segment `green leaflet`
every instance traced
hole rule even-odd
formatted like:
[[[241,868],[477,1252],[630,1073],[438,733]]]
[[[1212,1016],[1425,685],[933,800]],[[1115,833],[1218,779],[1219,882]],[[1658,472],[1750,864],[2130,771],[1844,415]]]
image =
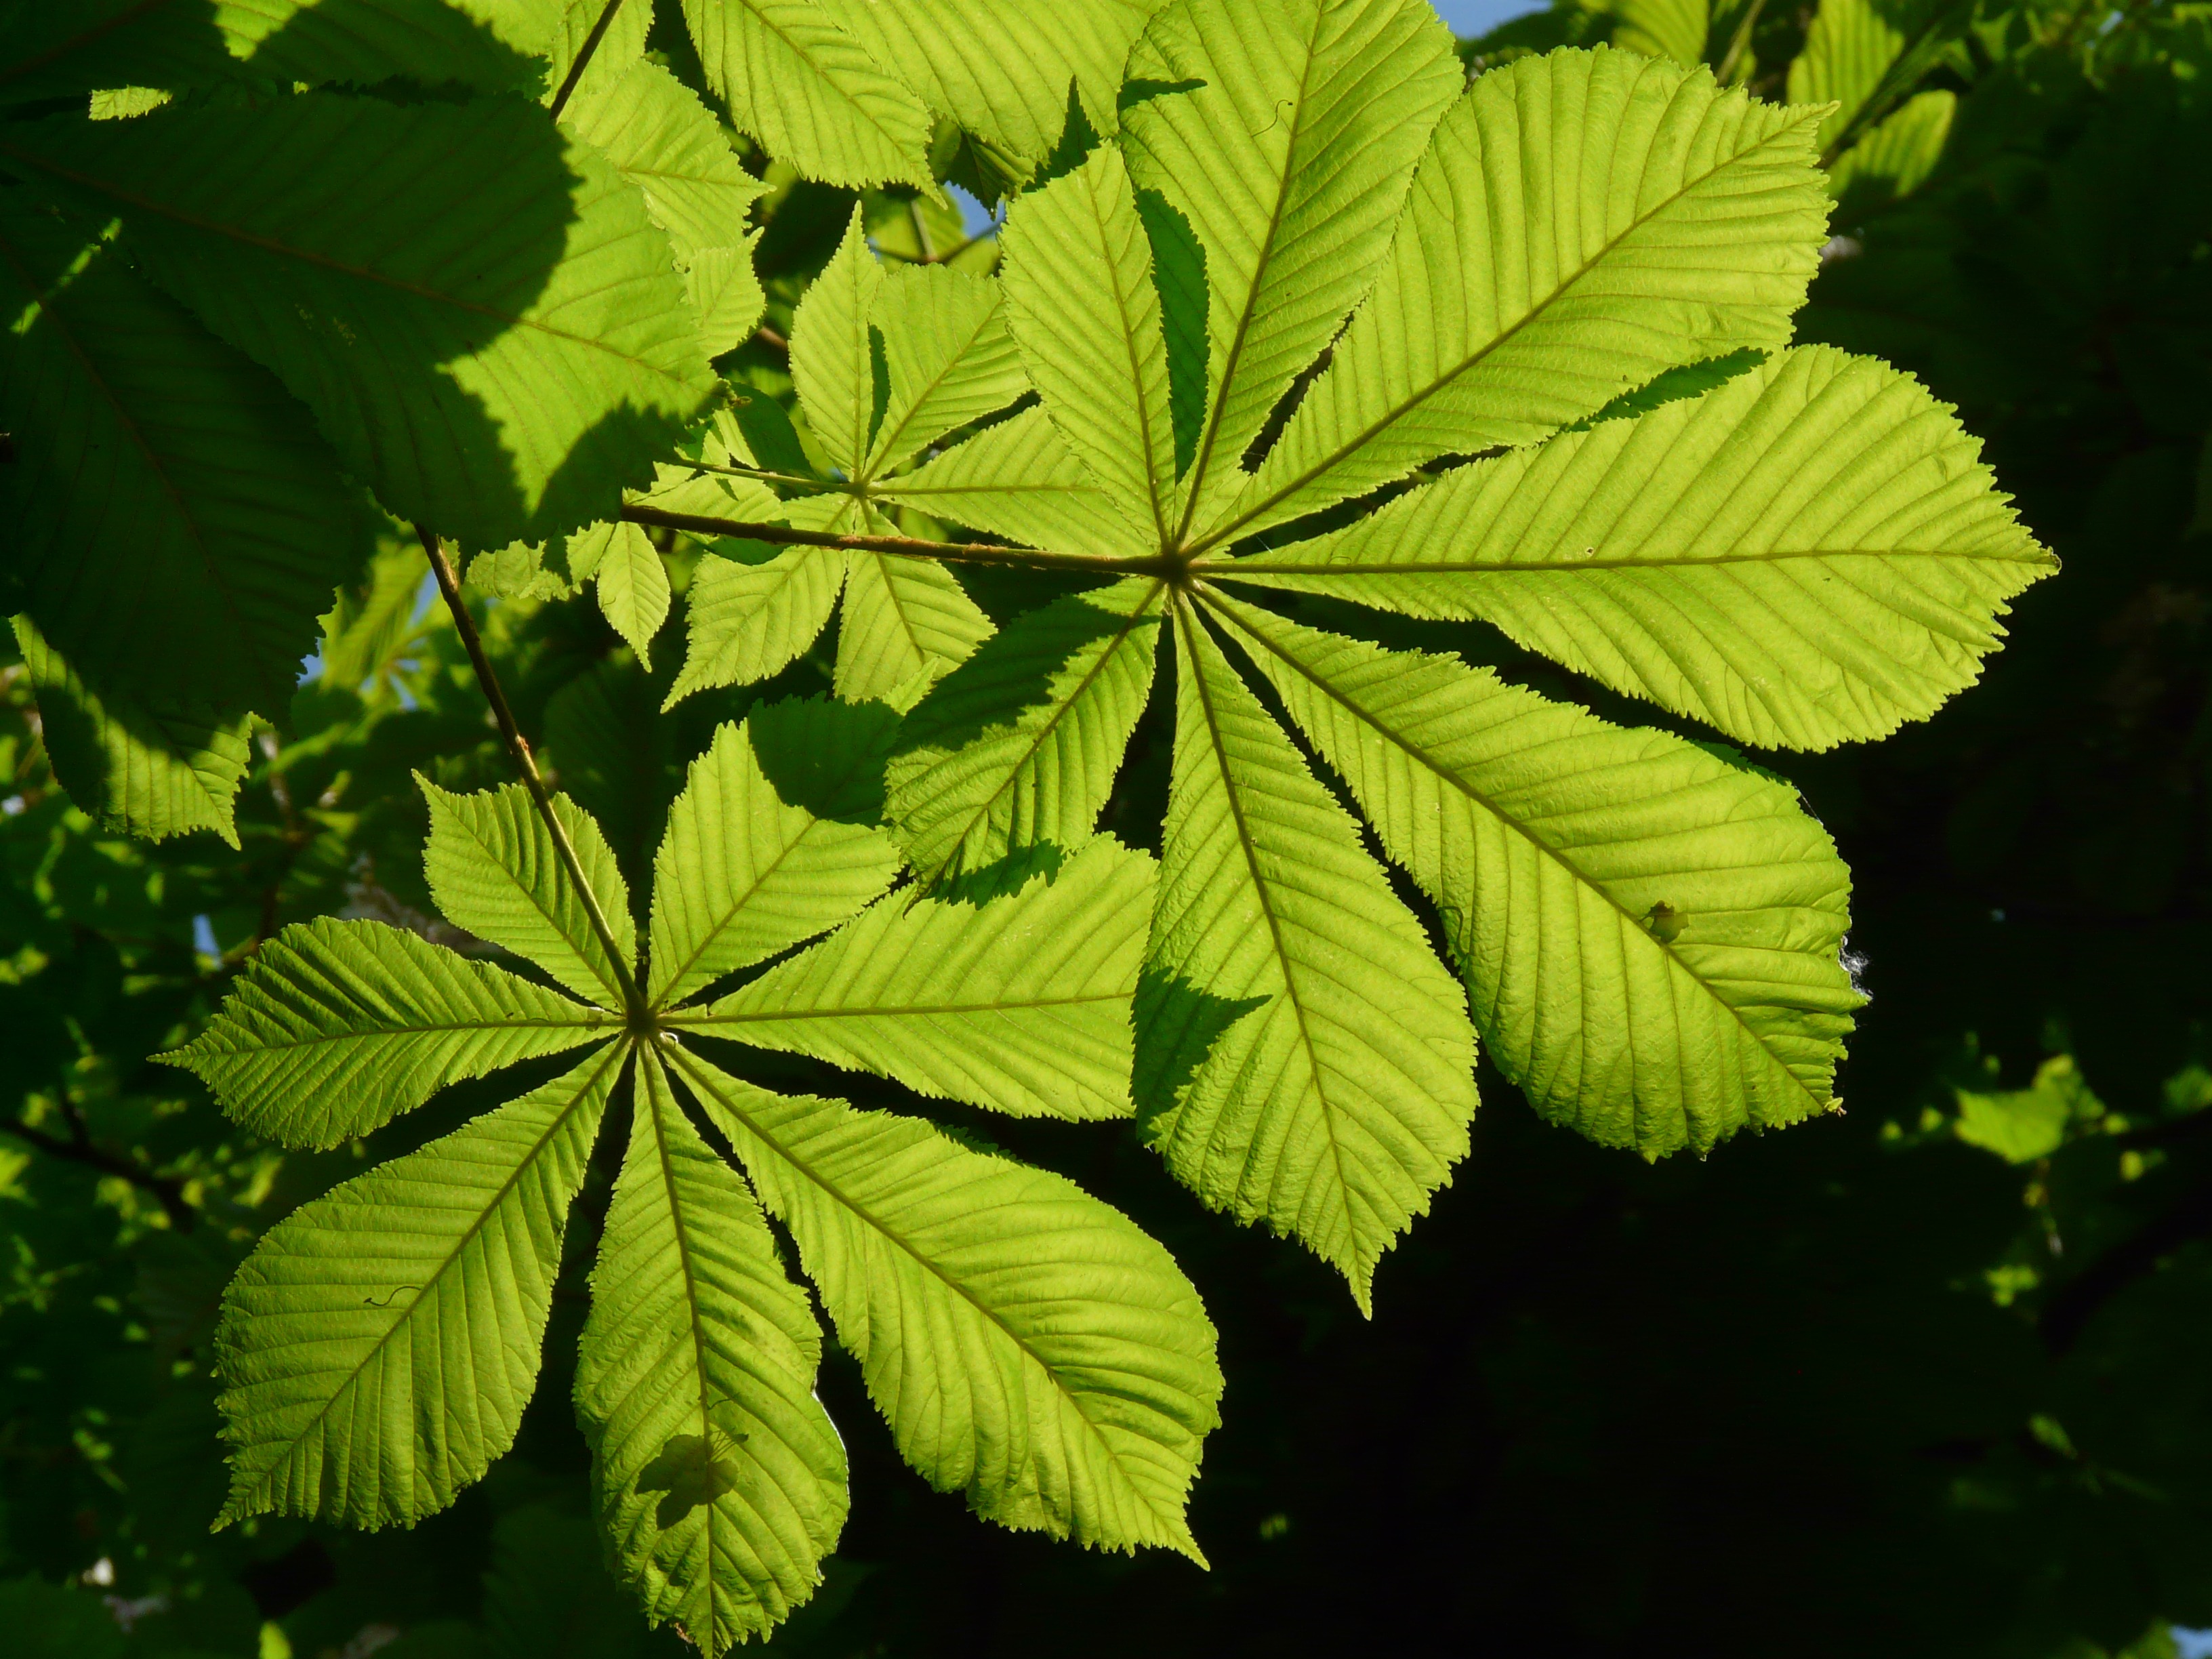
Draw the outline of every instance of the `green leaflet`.
[[[1438,905],[1492,1058],[1546,1115],[1599,1141],[1657,1156],[1690,1146],[1702,1152],[1742,1127],[1776,1127],[1833,1108],[1833,1071],[1860,998],[1838,957],[1848,918],[1849,874],[1790,787],[1663,732],[1622,729],[1441,657],[1391,652],[1297,626],[1255,608],[1217,598],[1212,602],[1373,823],[1384,847]]]
[[[741,248],[749,238],[748,209],[766,188],[743,167],[721,130],[695,95],[659,64],[640,61],[611,82],[594,84],[589,75],[563,112],[563,123],[604,153],[624,178],[640,188],[653,221],[666,232],[680,262],[688,264],[703,250]],[[647,11],[641,0],[625,0],[625,8]]]
[[[738,247],[707,249],[695,255],[685,274],[686,295],[697,314],[701,346],[709,358],[718,357],[742,345],[755,332],[765,306],[765,297],[754,269],[753,255],[757,233]]]
[[[682,283],[640,197],[593,149],[562,137],[533,105],[502,97],[401,107],[377,100],[309,93],[257,110],[162,110],[128,122],[25,124],[0,135],[0,155],[103,219],[120,214],[125,251],[221,337],[269,368],[310,408],[342,460],[394,513],[482,547],[534,540],[616,515],[623,484],[640,481],[714,392]]]
[[[884,275],[867,245],[861,210],[856,203],[844,237],[829,264],[808,288],[794,314],[790,356],[793,380],[812,431],[833,465],[852,476],[860,472],[875,428],[876,409],[871,333],[873,309]]]
[[[161,1058],[199,1075],[230,1117],[258,1134],[294,1148],[327,1148],[368,1133],[456,1081],[487,1074],[523,1059],[558,1053],[611,1033],[611,1016],[381,922],[320,920],[285,928],[257,952],[216,1017],[190,1045]]]
[[[398,75],[431,84],[458,82],[488,91],[535,89],[562,7],[556,0],[234,0],[218,5],[167,0],[71,0],[65,5],[21,0],[0,15],[0,102],[31,101],[123,84],[174,90],[236,82],[374,84]]]
[[[1076,854],[1054,878],[1034,877],[1016,893],[976,906],[921,899],[907,908],[881,902],[829,939],[695,1015],[675,1015],[679,1029],[804,1054],[895,1079],[919,1092],[1012,1113],[1079,1120],[1128,1115],[1129,1015],[1154,878],[1152,860],[1103,836]]]
[[[768,1206],[791,1231],[804,1264],[907,1461],[940,1490],[963,1491],[975,1511],[1002,1524],[1109,1549],[1160,1545],[1201,1559],[1183,1515],[1203,1437],[1217,1424],[1221,1382],[1212,1328],[1197,1295],[1166,1252],[1121,1215],[1056,1175],[967,1148],[921,1121],[823,1100],[775,1097],[726,1075],[679,1047],[669,1061],[738,1152]]]
[[[641,1045],[630,1138],[592,1277],[592,1310],[582,1339],[576,1386],[577,1413],[591,1445],[600,1517],[620,1574],[638,1591],[652,1623],[674,1620],[708,1654],[765,1634],[811,1595],[847,1514],[844,1445],[813,1393],[821,1338],[805,1297],[787,1277],[752,1193],[702,1141],[676,1104],[655,1049]]]
[[[696,691],[720,685],[755,684],[771,678],[804,653],[820,634],[836,607],[846,578],[847,556],[834,549],[793,547],[779,552],[759,543],[725,541],[714,544],[720,551],[701,559],[686,596],[688,641],[685,664],[666,697],[668,708]]]
[[[1908,375],[1825,346],[1791,350],[1706,392],[1463,469],[1390,505],[1346,532],[1254,559],[1251,579],[1433,617],[1481,617],[1582,673],[1708,722],[1745,743],[1808,749],[1880,737],[1929,714],[1979,676],[1981,659],[1998,643],[2006,602],[2056,566],[2023,528],[1978,459],[1979,444]]]
[[[9,558],[21,575],[42,635],[118,702],[194,700],[219,711],[226,726],[252,708],[276,714],[285,709],[334,587],[352,576],[369,551],[369,526],[321,442],[282,386],[130,271],[112,241],[74,230],[20,190],[0,188],[0,301],[14,326],[0,335],[0,427],[15,434],[16,483]],[[228,789],[217,810],[227,823]]]
[[[724,726],[707,754],[693,763],[655,863],[648,995],[656,1006],[673,1006],[736,969],[751,966],[843,921],[887,889],[900,866],[896,849],[874,823],[880,811],[882,749],[894,723],[886,710],[813,702],[757,707],[741,726]]]
[[[945,434],[1004,408],[1026,392],[1029,384],[1006,325],[999,288],[986,280],[942,266],[903,268],[889,272],[874,300],[873,321],[883,341],[888,397],[866,459],[870,477],[901,464]]]
[[[988,866],[1018,850],[1044,842],[1071,849],[1088,838],[1106,801],[1133,729],[1150,694],[1165,588],[1159,581],[1133,577],[1109,588],[1064,598],[1018,618],[934,689],[908,716],[886,775],[890,816],[925,884]]]
[[[641,665],[650,670],[650,643],[668,616],[672,597],[669,580],[659,554],[641,526],[625,521],[617,524],[605,550],[595,562],[597,598],[609,623],[637,655]]]
[[[618,1006],[620,978],[592,928],[583,896],[575,891],[561,866],[554,842],[520,784],[467,796],[450,793],[417,776],[430,810],[431,830],[425,853],[425,872],[438,907],[452,922],[517,953],[587,1001]],[[626,885],[598,823],[563,797],[553,805],[591,884],[599,907],[626,959],[635,954],[635,931]]]
[[[1179,475],[1161,296],[1152,280],[1151,245],[1120,150],[1106,145],[1076,169],[1025,195],[1009,215],[1002,238],[1009,325],[1054,426],[1105,488],[1109,501],[1158,545],[1167,544],[1175,520]]]
[[[881,497],[1024,544],[1100,556],[1121,556],[1149,550],[1151,544],[1116,507],[1083,463],[1075,457],[1043,408],[1030,408],[967,439],[915,471],[880,481],[876,490]]]
[[[1116,94],[1132,43],[1161,0],[1073,0],[1043,7],[1030,0],[903,0],[895,7],[866,0],[818,0],[822,9],[861,41],[879,64],[896,65],[930,108],[1014,158],[1036,163],[1060,140],[1067,118],[1072,83],[1094,128],[1110,133],[1116,119]]]
[[[848,701],[894,700],[933,681],[968,658],[994,629],[950,570],[936,562],[892,554],[856,551],[848,555],[843,614],[835,678],[836,695]],[[891,528],[871,515],[868,533],[884,533]]]
[[[1157,14],[1131,57],[1127,75],[1148,91],[1125,112],[1121,149],[1138,190],[1158,192],[1189,222],[1206,252],[1208,412],[1194,465],[1197,486],[1182,523],[1219,507],[1241,482],[1240,460],[1291,380],[1328,344],[1386,253],[1408,182],[1431,130],[1464,84],[1449,36],[1425,0],[1181,0]]]
[[[563,1227],[627,1045],[610,1044],[567,1075],[426,1147],[342,1185],[266,1233],[226,1293],[216,1342],[234,1477],[223,1523],[273,1511],[371,1528],[413,1522],[441,1509],[508,1449],[534,1387]]]
[[[235,848],[234,798],[251,765],[251,717],[229,717],[171,692],[96,689],[42,638],[29,616],[17,616],[12,625],[37,697],[45,744],[57,777],[83,811],[102,822],[154,841],[198,830],[211,830]]]
[[[1826,235],[1826,195],[1812,165],[1815,112],[1770,106],[1715,87],[1710,76],[1602,47],[1522,59],[1480,78],[1438,125],[1419,167],[1389,258],[1334,356],[1235,504],[1200,528],[1200,548],[1256,532],[1366,492],[1441,456],[1533,441],[1680,362],[1785,343]]]
[[[1177,1176],[1213,1206],[1299,1238],[1342,1273],[1365,1312],[1375,1263],[1468,1151],[1474,1042],[1463,996],[1359,842],[1357,826],[1329,795],[1188,610],[1177,611],[1176,744],[1159,896],[1136,1008],[1136,1095],[1146,1132]]]
[[[711,86],[728,106],[734,124],[811,178],[854,187],[894,180],[933,189],[927,155],[930,136],[929,113],[915,94],[813,0],[683,0],[683,12]]]

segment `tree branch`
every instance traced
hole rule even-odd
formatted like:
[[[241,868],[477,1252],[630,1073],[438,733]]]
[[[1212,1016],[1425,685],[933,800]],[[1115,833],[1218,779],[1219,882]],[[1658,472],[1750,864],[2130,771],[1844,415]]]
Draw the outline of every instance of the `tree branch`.
[[[897,536],[845,535],[672,512],[641,506],[625,506],[621,515],[626,520],[647,526],[663,526],[704,536],[732,536],[774,544],[809,546],[891,554],[947,562],[1112,574],[1146,574],[1166,577],[1179,574],[1176,562],[1163,556],[1105,557],[1059,553],[988,544],[942,543]]]
[[[53,1158],[116,1176],[153,1195],[160,1204],[175,1231],[189,1234],[196,1224],[197,1212],[184,1195],[183,1184],[173,1178],[156,1175],[132,1160],[100,1149],[82,1132],[68,1141],[11,1119],[0,1119],[0,1133],[9,1134]],[[73,1126],[82,1130],[82,1121],[73,1115]]]
[[[2037,1325],[2048,1351],[2060,1355],[2071,1347],[2094,1314],[2128,1285],[2152,1272],[2161,1259],[2185,1244],[2212,1235],[2212,1185],[2205,1185],[2185,1196],[2177,1206],[2131,1237],[2106,1251],[2081,1273],[2061,1286],[2045,1304]]]
[[[550,106],[551,117],[557,122],[624,1],[608,0],[581,47]]]
[[[502,736],[520,771],[526,789],[555,845],[557,856],[580,896],[590,923],[617,975],[626,1012],[635,1019],[647,1011],[644,998],[585,873],[564,825],[553,807],[551,797],[485,652],[480,635],[460,592],[458,575],[434,532],[418,523],[415,529]]]

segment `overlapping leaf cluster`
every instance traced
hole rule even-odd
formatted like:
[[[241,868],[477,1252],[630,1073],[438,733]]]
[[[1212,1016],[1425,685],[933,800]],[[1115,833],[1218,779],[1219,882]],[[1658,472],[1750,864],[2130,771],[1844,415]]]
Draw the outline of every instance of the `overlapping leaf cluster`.
[[[1207,1205],[1304,1241],[1368,1304],[1375,1267],[1468,1151],[1476,1040],[1546,1116],[1651,1157],[1826,1111],[1857,994],[1842,959],[1849,874],[1789,787],[1723,745],[1607,720],[1443,654],[1385,648],[1346,616],[1486,625],[1602,686],[1749,745],[1812,750],[1885,736],[1972,682],[2008,600],[2048,568],[1948,410],[1882,363],[1789,341],[1828,225],[1819,158],[1837,110],[1759,103],[1704,72],[1608,48],[1527,58],[1470,82],[1422,0],[1085,0],[1072,6],[684,0],[695,79],[769,155],[819,181],[1011,191],[1000,273],[878,264],[863,206],[796,311],[788,345],[796,413],[710,370],[761,315],[749,212],[763,185],[626,1],[334,0],[216,12],[106,0],[81,14],[0,10],[0,253],[17,323],[0,350],[0,404],[15,438],[22,642],[57,770],[88,806],[147,835],[228,826],[255,720],[280,704],[316,617],[388,514],[478,550],[481,589],[562,594],[584,582],[641,662],[678,600],[653,524],[707,544],[684,593],[686,659],[666,700],[776,676],[835,624],[834,701],[765,703],[717,733],[668,816],[642,925],[599,825],[532,788],[426,796],[436,904],[514,968],[376,922],[317,921],[270,939],[213,1025],[178,1055],[253,1133],[301,1148],[366,1136],[453,1083],[586,1049],[584,1059],[456,1133],[344,1184],[269,1233],[230,1289],[219,1344],[234,1471],[228,1519],[278,1510],[382,1526],[437,1510],[511,1444],[532,1388],[570,1213],[609,1120],[628,1127],[599,1239],[576,1386],[605,1539],[647,1609],[714,1651],[771,1628],[810,1593],[845,1516],[843,1446],[811,1392],[820,1334],[779,1255],[778,1223],[910,1463],[990,1518],[1100,1546],[1196,1548],[1182,1511],[1222,1385],[1199,1297],[1161,1248],[1073,1185],[915,1119],[763,1091],[717,1042],[791,1052],[995,1111],[1073,1120],[1126,1116]],[[1172,758],[1159,860],[1094,834],[1166,658],[1172,683],[1156,716]],[[1031,601],[981,603],[961,570],[1036,574]]]
[[[0,9],[0,289],[12,326],[0,340],[0,430],[11,434],[9,611],[44,697],[56,767],[80,802],[139,835],[230,829],[256,724],[280,718],[334,587],[360,569],[381,509],[481,548],[542,543],[604,524],[720,395],[708,361],[744,341],[761,313],[747,209],[763,188],[701,97],[647,53],[650,0],[282,0],[248,7],[99,0],[60,7],[19,0]],[[694,0],[684,15],[727,119],[817,178],[933,184],[930,150],[983,146],[996,179],[1020,178],[1058,131],[1074,80],[1107,119],[1120,61],[1146,10],[1121,0],[1085,0],[1046,23],[1029,7],[993,5],[988,31],[941,12],[793,0]],[[601,532],[577,548],[574,575],[594,578],[616,626],[642,644],[670,605],[667,578],[640,538]]]
[[[1365,1292],[1375,1263],[1465,1152],[1475,1036],[1547,1115],[1652,1155],[1824,1112],[1857,994],[1840,959],[1849,876],[1789,787],[1717,747],[1609,723],[1441,656],[1398,653],[1309,626],[1234,589],[1321,596],[1431,621],[1482,621],[1582,674],[1750,744],[1814,750],[1886,735],[1972,681],[2008,599],[2049,568],[1947,410],[1880,362],[1787,343],[1827,227],[1816,148],[1824,110],[1763,106],[1699,73],[1606,48],[1525,59],[1463,86],[1447,38],[1418,4],[1190,2],[1162,9],[1132,52],[1117,138],[1074,145],[1013,204],[1004,234],[1004,330],[1035,399],[895,473],[906,437],[870,364],[923,365],[981,404],[1006,359],[987,282],[966,279],[957,314],[979,321],[964,359],[915,324],[855,235],[801,307],[792,346],[801,408],[840,465],[834,519],[814,495],[784,503],[783,523],[889,531],[888,509],[919,509],[1110,580],[1019,615],[964,658],[908,716],[889,770],[890,817],[924,882],[950,881],[1041,845],[1079,846],[1106,803],[1165,647],[1174,662],[1174,763],[1160,884],[1136,1006],[1136,1091],[1145,1133],[1208,1203],[1301,1237]],[[754,678],[788,659],[827,616],[842,560],[922,568],[911,556],[795,547],[767,563],[709,561],[684,684]],[[1455,973],[1439,963],[1349,810],[1435,907]]]
[[[290,927],[265,946],[216,1021],[175,1060],[206,1079],[237,1121],[286,1146],[325,1147],[371,1132],[452,1082],[584,1048],[580,1063],[499,1109],[304,1206],[266,1237],[230,1288],[217,1340],[234,1455],[227,1521],[275,1510],[385,1526],[439,1510],[510,1447],[533,1386],[568,1218],[618,1084],[630,1079],[628,1142],[599,1241],[576,1395],[609,1547],[653,1620],[676,1620],[711,1652],[768,1630],[810,1595],[846,1513],[843,1444],[812,1394],[820,1336],[763,1218],[781,1222],[908,1462],[992,1519],[1105,1547],[1159,1544],[1196,1555],[1182,1506],[1222,1386],[1197,1294],[1158,1243],[1073,1184],[903,1117],[751,1086],[708,1058],[713,1040],[793,1050],[896,1079],[925,1095],[1070,1121],[1127,1114],[1131,996],[1153,866],[1107,839],[988,902],[884,896],[902,860],[878,819],[885,720],[865,706],[793,701],[759,707],[694,763],[659,850],[642,954],[623,878],[593,820],[562,801],[558,817],[589,880],[589,897],[563,877],[555,840],[520,787],[464,797],[425,786],[432,816],[427,873],[446,916],[543,972],[548,986],[377,921],[323,921]],[[688,1097],[745,1175],[710,1146],[678,1097]],[[719,995],[732,974],[776,963]]]

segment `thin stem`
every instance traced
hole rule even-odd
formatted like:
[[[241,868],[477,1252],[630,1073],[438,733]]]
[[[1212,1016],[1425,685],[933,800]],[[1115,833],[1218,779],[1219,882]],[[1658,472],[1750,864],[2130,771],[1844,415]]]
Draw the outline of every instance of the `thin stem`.
[[[94,1145],[87,1133],[80,1132],[75,1139],[65,1140],[13,1120],[0,1119],[0,1133],[9,1134],[52,1157],[118,1177],[155,1196],[176,1231],[185,1234],[192,1231],[198,1217],[191,1205],[185,1200],[181,1182],[150,1172],[132,1160],[108,1152]],[[81,1121],[72,1112],[73,1126],[81,1127]]]
[[[775,544],[809,546],[891,554],[945,562],[1115,574],[1145,574],[1171,578],[1180,573],[1181,562],[1161,555],[1131,557],[1106,557],[1060,553],[994,544],[942,543],[897,536],[846,535],[679,513],[634,505],[623,508],[622,518],[641,525],[667,527],[703,536],[731,536]]]
[[[557,121],[579,84],[583,75],[625,0],[608,0],[584,42],[550,105],[551,117]]]
[[[1736,68],[1750,42],[1753,31],[1763,10],[1766,0],[1752,0],[1744,16],[1734,33],[1728,48],[1716,72],[1716,79],[1724,87],[1733,84],[1733,77]]]
[[[579,893],[589,922],[616,975],[626,1012],[634,1020],[644,1017],[647,1004],[584,871],[564,825],[553,808],[552,799],[485,652],[482,639],[460,592],[458,576],[434,533],[419,523],[414,527],[502,736],[520,771],[526,788],[553,841],[560,862]]]
[[[700,462],[694,464],[702,471],[823,492],[851,491],[854,486],[830,481],[757,468]]]
[[[788,358],[791,348],[788,337],[771,326],[764,323],[756,328],[754,337],[760,344],[773,353]]]

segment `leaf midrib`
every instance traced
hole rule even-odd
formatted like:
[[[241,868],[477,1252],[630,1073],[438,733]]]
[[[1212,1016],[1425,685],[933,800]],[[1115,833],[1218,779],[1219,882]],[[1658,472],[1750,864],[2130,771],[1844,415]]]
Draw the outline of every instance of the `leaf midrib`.
[[[689,1013],[679,1009],[663,1017],[667,1024],[705,1029],[718,1024],[773,1024],[800,1020],[941,1016],[1034,1011],[1039,1009],[1127,1000],[1127,992],[1107,992],[1065,996],[994,1000],[977,1004],[897,1005],[852,1007],[811,1007],[778,1011],[730,1009],[717,1006]],[[745,994],[742,991],[733,994],[732,1000]]]
[[[28,165],[119,203],[185,228],[280,258],[291,259],[453,310],[492,319],[506,329],[526,328],[554,339],[592,350],[677,385],[684,384],[682,375],[599,340],[555,327],[538,319],[460,297],[233,226],[225,226],[144,198],[11,144],[0,143],[0,155]]]
[[[700,989],[700,986],[684,987],[684,980],[716,940],[729,930],[761,890],[825,819],[811,817],[806,825],[781,848],[765,867],[759,869],[744,893],[721,910],[719,916],[653,1000],[656,1008],[673,1002]],[[750,964],[742,963],[732,964],[729,972]]]
[[[383,1333],[379,1334],[342,1382],[331,1391],[313,1419],[291,1439],[283,1457],[271,1463],[255,1488],[257,1496],[266,1492],[277,1469],[296,1455],[301,1445],[355,1386],[368,1366],[408,1324],[415,1313],[494,1217],[580,1107],[592,1095],[604,1074],[609,1055],[617,1066],[629,1054],[629,1043],[612,1041],[601,1052],[599,1065],[525,1155],[520,1159],[441,1262]]]
[[[1502,809],[1487,795],[1453,773],[1368,709],[1338,692],[1334,686],[1259,630],[1249,626],[1218,599],[1205,595],[1211,608],[1237,628],[1241,636],[1254,640],[1339,707],[1348,711],[1400,752],[1410,757],[1564,871],[1579,888],[1600,896],[1628,926],[1626,932],[1647,942],[1671,968],[1729,1014],[1766,1058],[1818,1111],[1826,1108],[1751,1026],[1740,1010],[1718,994],[1668,945],[1650,932],[1642,921],[1603,885],[1583,872],[1564,853],[1544,842],[1516,817]]]
[[[896,424],[887,422],[884,429],[878,432],[860,473],[854,481],[863,485],[872,483],[876,473],[885,466],[896,465],[893,451],[928,399],[940,390],[988,331],[992,321],[1000,319],[1000,303],[994,291],[993,301],[973,331],[957,349],[947,356],[937,374],[928,378],[900,412]]]
[[[1236,383],[1236,377],[1286,210],[1305,125],[1311,78],[1319,53],[1319,37],[1327,7],[1316,4],[1294,104],[1293,122],[1268,221],[1255,264],[1252,282],[1245,295],[1223,367],[1206,431],[1191,469],[1185,506],[1176,532],[1178,542],[1187,538],[1200,501],[1201,491]]]
[[[703,1327],[706,1317],[694,1272],[689,1229],[684,1220],[669,1149],[669,1135],[661,1115],[661,1092],[647,1083],[643,1109],[650,1115],[655,1150],[680,1268],[698,1395],[702,1438],[710,1445],[714,1431]],[[702,1528],[708,1563],[703,1576],[710,1629],[718,1630],[720,1615],[715,1601],[719,1581],[714,1565],[716,1550],[712,1502]],[[649,1049],[641,1052],[641,1073],[649,1068],[664,1088],[667,1080],[658,1055]],[[667,1103],[673,1109],[676,1105],[671,1091]]]
[[[1280,967],[1316,1097],[1321,1104],[1339,1192],[1342,1194],[1345,1226],[1356,1260],[1360,1249],[1336,1119],[1336,1109],[1323,1082],[1323,1073],[1297,983],[1297,977],[1267,879],[1260,869],[1256,845],[1251,833],[1237,784],[1231,773],[1227,751],[1201,655],[1206,641],[1193,610],[1178,605],[1176,621],[1194,636],[1188,642],[1192,664],[1188,678],[1194,687],[1245,863]]]
[[[1627,240],[1699,188],[1768,150],[1806,125],[1802,120],[1776,131],[1751,147],[1730,156],[1723,164],[1688,180],[1608,240],[1541,300],[1457,365],[1382,415],[1330,453],[1240,514],[1232,504],[1231,519],[1206,532],[1192,548],[1193,553],[1202,552],[1232,538],[1237,532],[1293,496],[1356,454],[1377,436],[1452,384],[1547,314],[1551,307],[1573,290]]]
[[[1231,580],[1248,576],[1307,577],[1411,577],[1431,574],[1569,575],[1585,571],[1644,570],[1651,571],[1773,563],[1794,560],[1929,558],[1959,562],[2046,566],[2054,561],[2040,550],[1977,552],[1934,548],[1815,548],[1766,552],[1644,558],[1621,556],[1540,562],[1462,560],[1314,562],[1283,561],[1230,561],[1203,568],[1207,575]]]
[[[836,1184],[804,1164],[781,1139],[761,1128],[752,1117],[699,1074],[707,1067],[680,1048],[672,1050],[676,1063],[693,1087],[711,1095],[757,1139],[773,1151],[782,1162],[863,1223],[970,1306],[993,1328],[997,1330],[1048,1380],[1056,1393],[1073,1408],[1128,1490],[1158,1522],[1167,1518],[1166,1535],[1172,1539],[1178,1530],[1124,1467],[1114,1446],[1086,1408],[1083,1397],[1063,1380],[1058,1370],[1036,1352],[1030,1343],[970,1291]]]

